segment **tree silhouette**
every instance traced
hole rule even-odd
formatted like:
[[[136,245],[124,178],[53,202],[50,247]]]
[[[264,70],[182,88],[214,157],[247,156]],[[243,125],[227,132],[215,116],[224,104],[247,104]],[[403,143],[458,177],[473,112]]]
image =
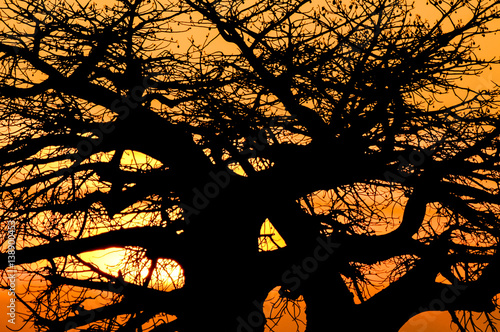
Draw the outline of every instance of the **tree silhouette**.
[[[89,331],[264,331],[263,302],[271,290],[279,286],[280,301],[297,306],[302,299],[306,305],[307,331],[397,331],[412,315],[429,310],[447,311],[462,332],[476,325],[471,312],[482,312],[489,325],[494,328],[495,295],[500,292],[500,258],[497,251],[500,236],[498,88],[471,88],[470,79],[497,64],[495,59],[481,58],[478,49],[481,36],[495,33],[500,1],[428,1],[424,10],[433,18],[422,17],[410,2],[398,0],[341,1],[337,0],[297,1],[192,1],[120,0],[108,5],[79,1],[5,0],[1,7],[0,62],[0,138],[1,210],[3,288],[9,289],[10,261],[30,286],[26,294],[17,293],[17,299],[30,309],[24,317],[42,331],[84,330]],[[113,270],[99,264],[87,253],[105,249],[121,252],[120,264]],[[261,225],[268,219],[286,242],[286,246],[271,234],[261,234]],[[259,249],[259,241],[274,240],[276,250]]]

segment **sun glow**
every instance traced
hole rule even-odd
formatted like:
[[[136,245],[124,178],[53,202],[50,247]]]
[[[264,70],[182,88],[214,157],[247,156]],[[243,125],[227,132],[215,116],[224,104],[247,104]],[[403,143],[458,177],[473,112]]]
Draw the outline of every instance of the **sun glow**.
[[[144,251],[136,247],[128,247],[126,248],[111,248],[87,252],[80,255],[81,259],[94,265],[100,270],[117,278],[123,278],[124,282],[140,285],[142,285],[162,291],[169,291],[183,287],[184,283],[184,274],[182,268],[176,261],[169,259],[159,259],[155,262],[145,256]],[[156,264],[155,265],[151,272],[152,264]]]
[[[306,328],[306,304],[301,294],[296,300],[291,300],[281,297],[279,293],[280,287],[279,285],[269,292],[263,306],[263,311],[267,321],[265,327],[265,332],[292,331],[303,332]]]

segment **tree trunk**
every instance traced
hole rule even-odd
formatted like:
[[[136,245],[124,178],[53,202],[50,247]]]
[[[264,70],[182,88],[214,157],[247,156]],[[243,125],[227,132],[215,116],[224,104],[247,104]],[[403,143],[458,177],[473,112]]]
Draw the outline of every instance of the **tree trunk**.
[[[259,226],[265,221],[256,208],[250,208],[256,196],[252,194],[252,190],[233,177],[229,187],[221,191],[193,221],[189,226],[189,242],[192,243],[185,268],[186,274],[186,289],[189,294],[185,319],[186,331],[194,332],[212,330],[223,331],[262,332],[265,322],[262,304],[273,285],[267,285],[257,264]]]

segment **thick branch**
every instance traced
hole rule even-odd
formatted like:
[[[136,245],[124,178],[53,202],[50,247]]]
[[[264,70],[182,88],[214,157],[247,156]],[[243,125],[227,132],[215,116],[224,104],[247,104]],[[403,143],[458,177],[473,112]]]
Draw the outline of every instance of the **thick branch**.
[[[112,231],[87,238],[51,243],[33,247],[25,248],[16,252],[16,257],[15,264],[31,263],[43,259],[47,259],[64,256],[78,254],[83,252],[110,248],[112,247],[135,246],[140,246],[144,248],[150,248],[156,252],[159,257],[171,258],[182,260],[183,244],[182,240],[183,236],[176,234],[165,228],[159,227],[137,227]],[[0,254],[0,269],[4,269],[8,267],[7,252]]]

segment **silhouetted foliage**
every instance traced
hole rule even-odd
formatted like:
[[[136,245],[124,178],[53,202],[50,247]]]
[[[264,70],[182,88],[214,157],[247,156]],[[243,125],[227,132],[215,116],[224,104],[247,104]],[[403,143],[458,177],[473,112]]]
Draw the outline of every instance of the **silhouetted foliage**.
[[[108,5],[77,0],[5,0],[0,8],[0,173],[3,288],[9,289],[9,241],[15,233],[17,277],[31,284],[25,295],[18,291],[18,301],[30,308],[24,318],[44,331],[264,331],[263,302],[271,290],[280,286],[280,302],[306,309],[307,331],[397,331],[412,315],[429,310],[447,311],[462,332],[477,324],[471,312],[482,312],[490,327],[494,328],[495,297],[500,291],[499,221],[500,135],[497,85],[479,86],[477,76],[498,63],[495,59],[483,58],[479,50],[481,40],[497,32],[500,1],[429,1],[415,5],[402,0],[341,1],[337,0],[297,1],[194,1],[120,0]],[[261,234],[261,226],[268,218],[287,244],[270,234]],[[97,256],[115,250],[116,268],[108,268]],[[259,239],[274,241],[276,251],[259,247]]]

